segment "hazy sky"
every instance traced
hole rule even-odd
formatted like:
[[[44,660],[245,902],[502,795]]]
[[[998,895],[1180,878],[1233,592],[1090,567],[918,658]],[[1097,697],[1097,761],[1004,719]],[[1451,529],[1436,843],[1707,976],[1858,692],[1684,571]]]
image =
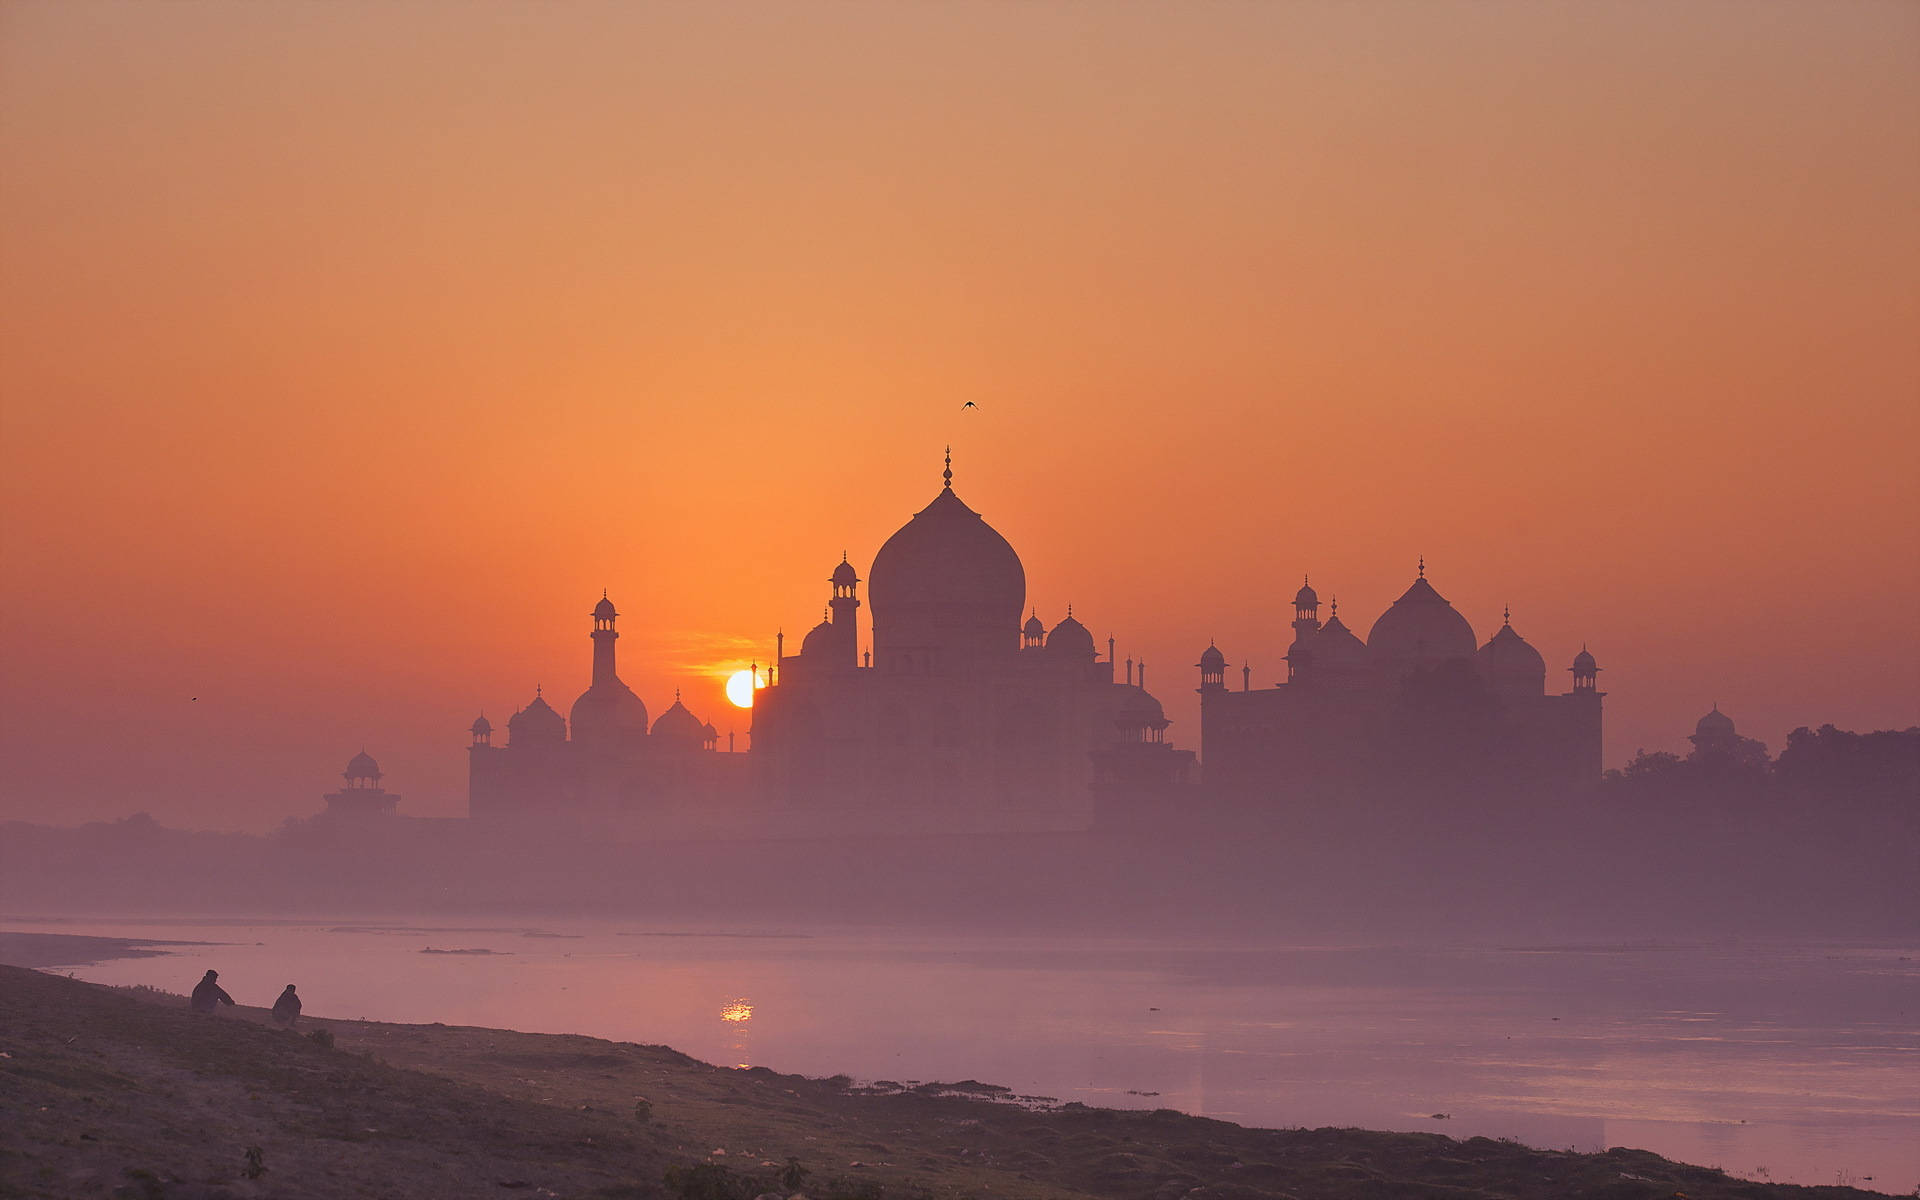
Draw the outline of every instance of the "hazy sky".
[[[1608,764],[1681,740],[1714,701],[1776,750],[1799,723],[1871,728],[1920,724],[1920,341],[1920,4],[1877,2],[683,4],[174,3],[0,5],[0,551],[4,556],[0,815],[64,822],[148,810],[173,824],[258,829],[313,810],[363,744],[416,815],[463,812],[466,726],[483,708],[498,724],[542,686],[563,711],[589,678],[588,611],[604,586],[622,609],[621,672],[657,716],[680,686],[697,714],[745,732],[719,693],[723,674],[815,623],[842,550],[859,566],[938,489],[941,446],[953,442],[957,490],[1020,550],[1042,619],[1074,613],[1149,667],[1181,745],[1198,746],[1195,659],[1211,637],[1261,685],[1282,677],[1290,597],[1305,572],[1361,634],[1412,578],[1416,557],[1485,640],[1507,603],[1560,687],[1583,640],[1606,668]]]

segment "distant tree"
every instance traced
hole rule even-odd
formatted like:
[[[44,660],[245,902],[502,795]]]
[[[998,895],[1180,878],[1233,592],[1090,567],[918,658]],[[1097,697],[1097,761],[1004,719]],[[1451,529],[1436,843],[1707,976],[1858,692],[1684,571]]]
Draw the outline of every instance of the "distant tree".
[[[1862,735],[1826,724],[1816,732],[1803,726],[1792,731],[1775,767],[1782,778],[1798,786],[1816,791],[1905,789],[1908,795],[1920,795],[1920,728],[1878,731]]]
[[[1654,780],[1675,778],[1683,772],[1685,762],[1673,753],[1662,751],[1649,752],[1640,748],[1621,773],[1623,779],[1630,782],[1645,782]]]
[[[1697,749],[1686,760],[1704,773],[1760,776],[1769,772],[1772,764],[1767,746],[1756,738],[1739,737],[1728,747],[1709,750]]]

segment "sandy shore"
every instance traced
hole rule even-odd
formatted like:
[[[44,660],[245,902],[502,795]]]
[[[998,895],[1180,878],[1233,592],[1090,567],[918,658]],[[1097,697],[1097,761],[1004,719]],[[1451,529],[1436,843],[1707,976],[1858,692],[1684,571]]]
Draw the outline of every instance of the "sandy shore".
[[[1070,1105],[1038,1109],[981,1098],[995,1091],[972,1082],[899,1091],[701,1064],[665,1047],[478,1028],[306,1019],[296,1032],[274,1027],[263,1010],[240,1007],[196,1016],[180,997],[147,989],[113,989],[12,966],[0,971],[0,1197],[264,1197],[741,1197],[1007,1197],[1037,1200],[1305,1200],[1309,1197],[1604,1197],[1610,1200],[1870,1196],[1857,1190],[1753,1184],[1626,1149],[1591,1155],[1535,1150],[1501,1141],[1351,1130],[1255,1130],[1175,1113],[1115,1111]],[[805,1172],[796,1189],[779,1179],[789,1169]]]

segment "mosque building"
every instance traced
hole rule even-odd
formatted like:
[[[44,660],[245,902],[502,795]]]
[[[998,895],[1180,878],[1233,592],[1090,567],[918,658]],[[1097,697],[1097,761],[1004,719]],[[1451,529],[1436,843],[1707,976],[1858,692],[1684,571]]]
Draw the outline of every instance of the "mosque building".
[[[1370,785],[1534,791],[1592,784],[1601,776],[1601,699],[1596,658],[1584,648],[1572,659],[1570,691],[1548,695],[1545,658],[1513,628],[1510,610],[1496,634],[1480,645],[1469,622],[1427,580],[1424,559],[1414,582],[1374,623],[1364,641],[1341,621],[1336,599],[1323,623],[1317,591],[1304,583],[1294,599],[1293,641],[1285,657],[1288,678],[1274,686],[1254,690],[1245,670],[1238,690],[1228,686],[1226,655],[1212,644],[1199,657],[1203,755],[1207,792],[1215,799],[1252,808],[1349,795]]]
[[[719,732],[687,709],[677,693],[673,704],[650,723],[647,705],[619,678],[616,665],[617,609],[605,594],[591,612],[592,670],[590,685],[575,701],[565,719],[536,687],[536,696],[508,720],[506,745],[493,744],[494,727],[483,713],[470,727],[468,808],[473,820],[491,823],[538,823],[544,826],[612,827],[643,817],[660,830],[705,819],[707,814],[739,811],[736,801],[745,778],[744,756],[716,754]]]

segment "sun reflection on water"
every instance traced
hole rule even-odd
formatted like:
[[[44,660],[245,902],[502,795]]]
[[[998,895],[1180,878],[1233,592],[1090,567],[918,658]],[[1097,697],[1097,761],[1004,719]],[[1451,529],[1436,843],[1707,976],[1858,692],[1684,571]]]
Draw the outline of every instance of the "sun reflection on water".
[[[736,1069],[745,1069],[751,1066],[749,1036],[755,1007],[749,999],[742,997],[727,1001],[720,1009],[720,1020],[733,1031],[733,1037],[729,1047],[737,1061],[733,1064]]]

